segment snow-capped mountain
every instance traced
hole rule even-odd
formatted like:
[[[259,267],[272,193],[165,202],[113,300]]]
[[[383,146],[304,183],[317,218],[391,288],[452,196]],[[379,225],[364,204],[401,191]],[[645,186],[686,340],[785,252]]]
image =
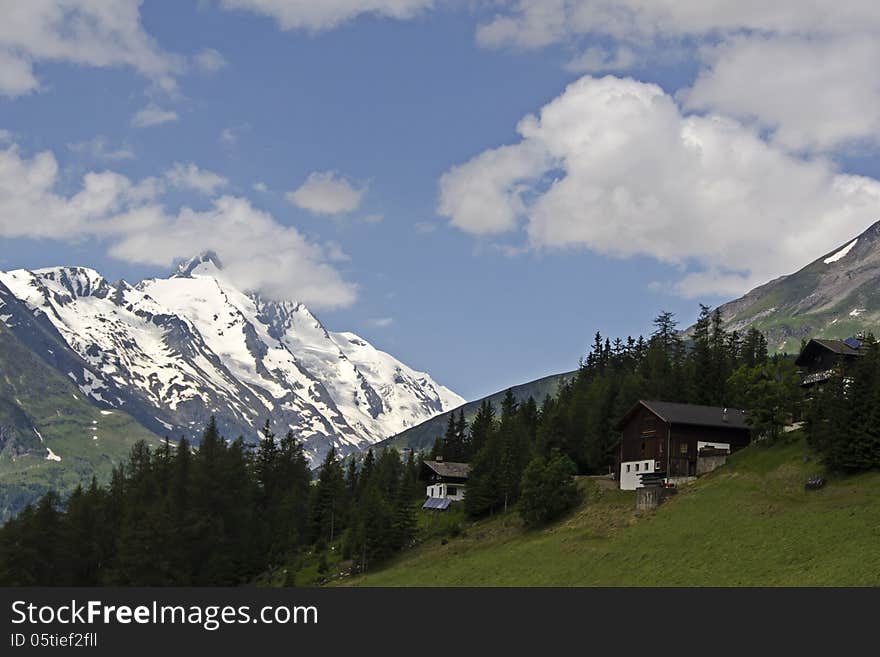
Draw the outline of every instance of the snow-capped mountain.
[[[743,297],[720,306],[727,329],[741,331],[752,325],[764,333],[771,349],[793,353],[799,351],[801,339],[810,337],[845,338],[864,330],[880,335],[880,221],[863,232],[793,274],[783,276],[754,289]]]
[[[123,281],[112,283],[90,268],[68,267],[0,272],[0,287],[18,303],[0,307],[0,318],[14,331],[24,325],[12,307],[25,308],[49,335],[73,353],[51,356],[52,364],[72,380],[87,397],[102,408],[121,408],[158,435],[197,437],[209,416],[215,415],[224,435],[255,440],[265,420],[270,419],[277,434],[291,428],[300,437],[313,464],[317,464],[332,444],[342,455],[358,450],[465,402],[459,396],[351,333],[330,333],[304,305],[290,301],[274,301],[236,289],[225,277],[217,257],[207,253],[182,264],[170,278],[147,279],[133,286]]]

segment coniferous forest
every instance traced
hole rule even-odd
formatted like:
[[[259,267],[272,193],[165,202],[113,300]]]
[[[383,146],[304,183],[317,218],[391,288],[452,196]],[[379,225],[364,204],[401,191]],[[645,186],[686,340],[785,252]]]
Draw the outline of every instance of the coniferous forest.
[[[298,564],[317,559],[319,572],[327,572],[329,553],[348,562],[353,573],[371,568],[418,540],[418,515],[425,488],[419,480],[422,456],[409,453],[405,460],[393,449],[342,460],[331,449],[313,480],[300,442],[291,431],[279,439],[268,421],[257,446],[221,437],[212,419],[195,450],[185,439],[151,450],[142,442],[135,445],[127,462],[117,467],[108,486],[93,481],[63,501],[51,492],[0,529],[0,585],[242,585],[271,574],[273,583],[298,584]],[[830,470],[847,472],[880,467],[880,346],[870,337],[865,342],[866,356],[806,402],[791,356],[769,355],[766,340],[756,329],[742,335],[724,330],[719,313],[701,305],[699,320],[685,338],[670,313],[660,313],[649,336],[612,340],[597,333],[575,376],[562,385],[554,397],[518,402],[509,390],[499,409],[485,400],[470,423],[462,413],[450,413],[448,428],[425,457],[472,463],[464,509],[473,518],[517,508],[526,526],[540,526],[562,515],[580,500],[572,475],[609,473],[615,462],[618,420],[639,398],[745,408],[756,440],[775,442],[793,420],[803,420],[808,441]]]

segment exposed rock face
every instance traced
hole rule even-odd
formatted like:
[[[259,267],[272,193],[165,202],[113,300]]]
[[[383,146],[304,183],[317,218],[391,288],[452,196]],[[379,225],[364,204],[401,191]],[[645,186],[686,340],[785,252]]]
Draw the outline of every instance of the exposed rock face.
[[[798,351],[802,339],[817,336],[832,338],[844,338],[862,331],[880,333],[880,221],[861,234],[795,273],[775,279],[720,307],[727,329],[741,331],[753,325],[764,333],[771,349],[793,353]]]

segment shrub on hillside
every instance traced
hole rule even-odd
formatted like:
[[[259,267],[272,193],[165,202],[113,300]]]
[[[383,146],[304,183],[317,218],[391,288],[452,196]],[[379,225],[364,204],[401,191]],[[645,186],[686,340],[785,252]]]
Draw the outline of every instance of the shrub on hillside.
[[[578,503],[580,495],[574,477],[576,467],[573,461],[564,454],[554,451],[549,460],[539,457],[532,460],[524,471],[521,484],[521,497],[519,505],[520,514],[526,526],[535,526],[544,524],[558,518]]]

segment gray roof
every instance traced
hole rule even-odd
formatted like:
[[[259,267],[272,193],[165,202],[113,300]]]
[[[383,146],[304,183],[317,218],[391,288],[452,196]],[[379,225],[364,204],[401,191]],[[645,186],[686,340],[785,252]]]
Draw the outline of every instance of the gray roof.
[[[640,400],[638,404],[646,407],[666,422],[672,424],[719,427],[726,427],[740,429],[749,429],[745,411],[738,409],[678,403]]]
[[[441,477],[460,478],[465,479],[469,476],[470,464],[444,461],[424,460],[424,465],[428,467]]]
[[[862,356],[864,352],[857,348],[852,347],[847,341],[828,339],[813,338],[807,343],[796,361],[796,365],[800,365],[804,364],[804,356],[818,347],[828,350],[836,354],[844,356]]]

